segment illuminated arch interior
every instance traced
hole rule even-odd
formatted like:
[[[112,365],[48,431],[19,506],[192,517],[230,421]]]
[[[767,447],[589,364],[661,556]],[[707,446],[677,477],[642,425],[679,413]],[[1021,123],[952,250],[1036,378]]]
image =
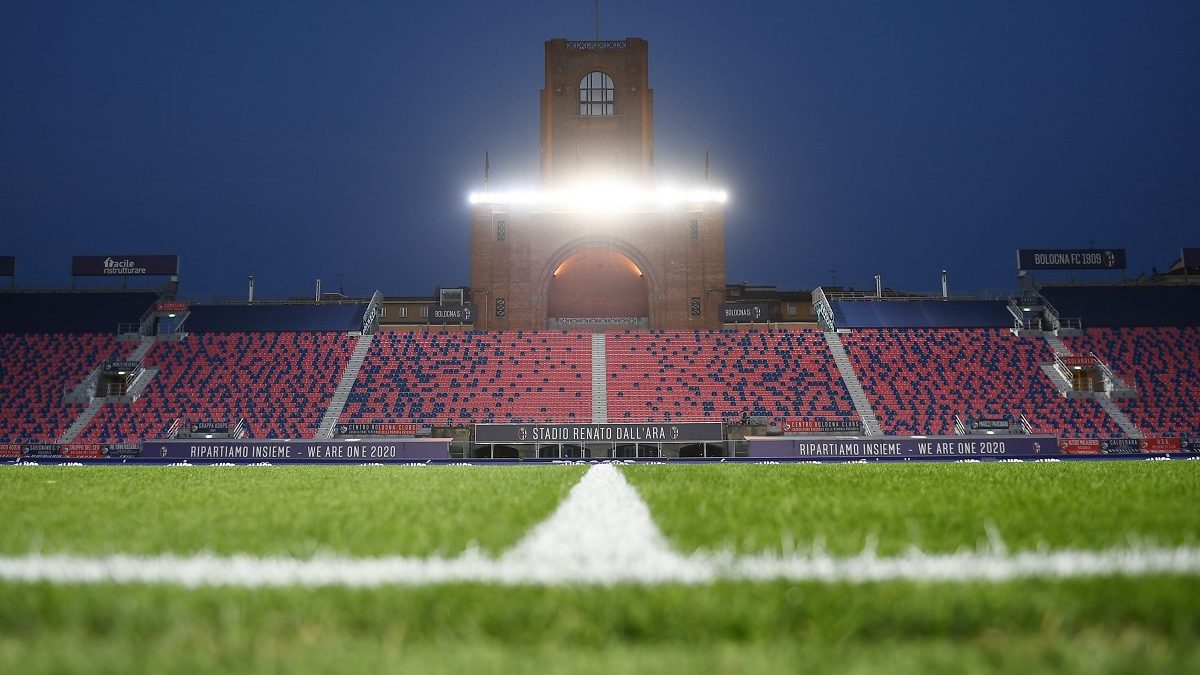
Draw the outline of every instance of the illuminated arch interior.
[[[604,248],[589,248],[574,253],[565,259],[554,272],[549,284],[548,295],[548,316],[557,318],[570,317],[576,318],[649,317],[649,299],[648,286],[643,272],[630,258],[615,250]]]

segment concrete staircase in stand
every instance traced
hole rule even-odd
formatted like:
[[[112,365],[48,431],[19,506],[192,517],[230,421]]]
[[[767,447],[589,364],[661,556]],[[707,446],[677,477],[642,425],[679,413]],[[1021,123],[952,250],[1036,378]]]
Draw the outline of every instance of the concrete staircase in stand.
[[[84,408],[60,436],[57,442],[64,444],[73,442],[84,430],[103,406],[116,400],[121,403],[131,403],[139,398],[149,383],[158,373],[158,368],[144,368],[135,380],[128,387],[125,394],[117,399],[110,399],[105,396],[88,397],[89,382],[98,375],[100,369],[98,366],[84,383],[76,386],[71,394],[65,398],[65,402],[84,402],[80,399],[88,399]],[[141,336],[140,343],[129,355],[126,360],[142,362],[156,343],[155,336]]]
[[[1102,394],[1097,396],[1096,400],[1122,430],[1125,434],[1127,438],[1133,438],[1138,439],[1143,438],[1143,433],[1132,422],[1124,412],[1122,412],[1109,395]]]
[[[604,333],[593,333],[592,339],[592,423],[608,423],[607,397],[606,337]]]
[[[358,338],[353,351],[321,422],[317,434],[317,438],[327,438],[332,437],[334,429],[341,415],[362,366],[373,342],[373,334],[362,334]]]
[[[61,444],[71,443],[79,436],[92,420],[99,411],[108,402],[103,398],[96,398],[91,403],[87,404],[82,412],[75,419],[59,438],[57,442]]]
[[[1047,343],[1050,345],[1055,354],[1063,356],[1070,356],[1071,352],[1065,345],[1060,338],[1052,333],[1047,332],[1042,334]]]
[[[882,431],[877,418],[846,352],[838,334],[834,331],[825,331],[824,335],[847,390],[851,397],[859,416],[868,435],[882,435]]]
[[[1060,393],[1067,398],[1093,398],[1109,416],[1128,438],[1142,439],[1143,434],[1132,422],[1124,412],[1120,410],[1109,393],[1105,392],[1075,392],[1068,381],[1055,369],[1054,364],[1044,364],[1040,367]],[[1044,338],[1058,356],[1071,356],[1072,352],[1065,345],[1058,336],[1048,333],[1043,333]],[[1131,394],[1132,390],[1123,381],[1114,377],[1115,390],[1122,395]]]

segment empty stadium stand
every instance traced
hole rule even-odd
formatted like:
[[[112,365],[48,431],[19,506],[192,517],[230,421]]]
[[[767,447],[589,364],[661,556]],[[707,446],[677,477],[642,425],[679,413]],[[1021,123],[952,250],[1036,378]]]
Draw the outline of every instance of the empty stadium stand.
[[[1200,432],[1200,327],[1135,326],[1086,328],[1081,335],[1062,338],[1064,342],[1075,354],[1094,354],[1137,392],[1137,398],[1117,400],[1117,405],[1145,435],[1168,436]]]
[[[158,297],[152,292],[0,292],[0,442],[53,443],[81,429],[77,442],[124,442],[165,437],[177,422],[245,423],[253,438],[313,438],[343,374],[348,392],[345,408],[329,410],[329,424],[407,422],[452,426],[486,422],[591,422],[594,416],[614,422],[713,420],[750,416],[775,421],[794,419],[859,419],[824,335],[816,329],[657,332],[625,331],[597,335],[557,331],[511,332],[390,332],[364,337],[362,369],[346,372],[367,303],[280,303],[192,305],[182,339],[157,341],[148,336],[118,338],[118,326],[140,322]],[[1032,432],[1083,438],[1124,436],[1112,416],[1122,420],[1130,434],[1175,435],[1200,431],[1200,332],[1196,288],[1109,286],[1042,289],[1061,314],[1078,313],[1084,324],[1083,334],[1064,336],[1061,345],[1075,354],[1094,354],[1139,394],[1135,399],[1118,399],[1110,415],[1090,398],[1065,398],[1040,366],[1054,361],[1053,338],[1016,337],[1007,329],[1013,321],[1004,302],[926,299],[830,301],[847,357],[884,434],[953,434],[955,418],[1023,418]],[[137,401],[84,405],[64,402],[64,392],[77,386],[107,360],[128,358],[137,353],[154,373]]]
[[[439,424],[533,421],[591,421],[591,362],[589,334],[546,331],[527,332],[475,332],[455,333],[387,332],[377,334],[341,416],[341,422],[361,423],[411,421]]]
[[[132,404],[105,406],[79,437],[80,441],[114,442],[164,437],[175,421],[218,421],[233,425],[244,419],[253,438],[312,438],[353,349],[356,336],[339,332],[240,332],[192,334],[182,341],[157,343],[143,363],[159,369],[159,375],[151,381],[142,397]]]
[[[791,418],[852,418],[857,415],[820,330],[752,330],[746,331],[650,332],[620,332],[607,335],[608,393],[608,416],[611,421],[685,420],[718,419],[746,414],[776,420]]]
[[[12,442],[54,443],[83,409],[84,405],[63,403],[64,391],[77,385],[106,360],[126,358],[137,344],[117,341],[118,324],[138,322],[158,297],[156,293],[143,291],[72,291],[48,292],[0,291],[0,439]]]
[[[0,333],[0,439],[11,442],[54,443],[83,409],[83,404],[63,404],[64,391],[78,384],[106,360],[126,358],[138,343],[117,341],[115,332],[108,334],[82,333]]]
[[[1053,352],[1047,342],[1037,337],[1019,338],[1004,330],[989,328],[932,329],[928,328],[858,329],[840,336],[886,434],[954,434],[954,415],[1019,419],[1023,414],[1035,432],[1076,437],[1121,437],[1121,430],[1094,400],[1062,398],[1040,368],[1040,364],[1053,361]]]

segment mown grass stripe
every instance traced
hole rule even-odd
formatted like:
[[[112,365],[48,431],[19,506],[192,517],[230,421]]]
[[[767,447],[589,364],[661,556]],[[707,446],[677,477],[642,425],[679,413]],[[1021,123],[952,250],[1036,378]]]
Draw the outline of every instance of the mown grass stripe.
[[[198,555],[84,557],[67,555],[36,555],[0,558],[0,579],[25,582],[86,583],[163,583],[187,586],[339,586],[360,587],[467,582],[539,585],[641,583],[707,583],[719,580],[778,580],[857,583],[895,580],[918,581],[1002,581],[1024,578],[1069,578],[1113,575],[1200,574],[1200,549],[1191,547],[1007,552],[995,536],[989,549],[938,555],[912,550],[901,556],[879,557],[871,549],[857,556],[838,557],[819,552],[797,555],[738,555],[732,552],[698,552],[684,557],[669,547],[654,522],[645,503],[615,467],[605,464],[591,467],[549,518],[531,530],[513,549],[497,557],[473,548],[457,556],[356,558],[340,556],[319,556],[310,558]]]

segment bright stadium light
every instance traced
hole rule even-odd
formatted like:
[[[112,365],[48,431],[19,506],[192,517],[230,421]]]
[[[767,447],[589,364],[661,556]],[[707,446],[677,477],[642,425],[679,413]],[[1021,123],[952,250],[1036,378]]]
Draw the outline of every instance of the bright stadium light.
[[[725,204],[728,200],[728,193],[724,190],[705,188],[681,189],[666,187],[648,189],[616,183],[595,182],[558,190],[522,190],[475,192],[469,193],[468,202],[473,205],[523,206],[586,212],[620,212],[651,208],[673,208],[683,206],[709,204]]]

